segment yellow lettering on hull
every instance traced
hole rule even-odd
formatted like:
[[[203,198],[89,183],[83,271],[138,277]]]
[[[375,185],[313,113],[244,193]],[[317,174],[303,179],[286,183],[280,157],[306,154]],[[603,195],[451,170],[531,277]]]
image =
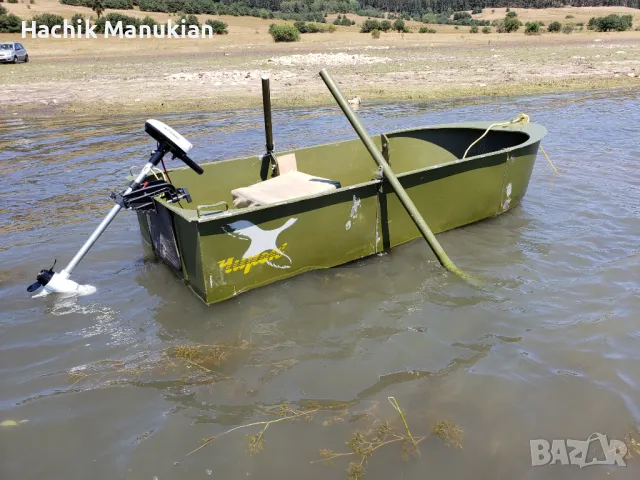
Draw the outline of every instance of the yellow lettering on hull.
[[[269,250],[254,256],[236,260],[233,256],[225,260],[222,260],[218,262],[220,269],[224,269],[225,273],[238,272],[236,271],[244,270],[244,274],[248,274],[251,270],[251,268],[259,264],[267,263],[282,257],[282,254],[287,246],[286,242],[276,250]]]

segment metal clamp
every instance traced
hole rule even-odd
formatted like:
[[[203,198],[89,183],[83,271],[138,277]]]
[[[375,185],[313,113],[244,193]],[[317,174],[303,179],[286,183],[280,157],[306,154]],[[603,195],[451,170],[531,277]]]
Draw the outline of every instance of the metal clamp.
[[[212,204],[198,205],[196,209],[197,215],[199,219],[202,216],[212,215],[217,214],[224,211],[228,211],[229,209],[228,203],[226,201],[222,201]],[[220,205],[224,205],[226,207],[223,209],[216,210],[209,212],[207,212],[203,214],[200,213],[202,209],[215,207]]]

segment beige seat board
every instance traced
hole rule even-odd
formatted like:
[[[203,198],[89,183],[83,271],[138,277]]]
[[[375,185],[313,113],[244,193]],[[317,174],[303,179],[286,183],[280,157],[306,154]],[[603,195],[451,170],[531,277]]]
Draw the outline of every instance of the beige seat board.
[[[317,177],[296,171],[291,171],[262,182],[232,190],[233,203],[235,208],[242,208],[272,204],[293,199],[322,193],[337,189],[340,185],[339,183],[322,177]]]

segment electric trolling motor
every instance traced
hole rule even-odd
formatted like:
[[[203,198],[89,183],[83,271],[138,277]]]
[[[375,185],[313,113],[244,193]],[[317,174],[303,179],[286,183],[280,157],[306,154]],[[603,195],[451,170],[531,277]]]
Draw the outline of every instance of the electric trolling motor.
[[[173,157],[181,160],[199,175],[203,174],[203,169],[188,157],[187,153],[191,150],[192,144],[181,135],[171,128],[158,120],[151,119],[145,122],[145,132],[158,142],[156,150],[152,152],[149,160],[137,176],[122,193],[112,193],[111,197],[116,203],[107,215],[66,267],[58,273],[53,271],[56,261],[50,269],[42,270],[37,276],[37,280],[27,288],[27,292],[34,292],[42,288],[42,292],[35,296],[40,296],[55,292],[84,295],[95,292],[96,288],[89,285],[80,285],[69,278],[72,272],[123,207],[129,210],[149,210],[154,208],[154,197],[161,195],[170,203],[176,202],[183,199],[190,203],[191,197],[186,189],[177,188],[163,180],[145,181],[145,179],[162,160],[165,154],[172,153]]]

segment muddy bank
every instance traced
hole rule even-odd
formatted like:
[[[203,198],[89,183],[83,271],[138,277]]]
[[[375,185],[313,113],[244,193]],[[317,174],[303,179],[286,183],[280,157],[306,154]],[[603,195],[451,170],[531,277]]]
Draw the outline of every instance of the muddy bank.
[[[296,46],[294,51],[281,50],[279,54],[254,51],[249,54],[241,46],[226,55],[213,55],[191,58],[144,59],[88,62],[38,63],[5,66],[0,71],[4,86],[0,98],[6,107],[4,115],[53,115],[61,112],[78,114],[93,113],[98,110],[108,113],[191,111],[252,107],[260,105],[260,77],[267,73],[271,78],[274,101],[278,106],[330,104],[332,100],[318,75],[319,69],[327,67],[346,94],[360,96],[364,102],[441,99],[461,97],[519,95],[577,90],[629,87],[640,87],[640,41],[615,42],[610,39],[592,38],[589,42],[580,41],[561,45],[540,44],[513,46],[472,45],[449,47],[423,45],[418,49],[411,45],[373,45],[328,46],[326,54]]]

